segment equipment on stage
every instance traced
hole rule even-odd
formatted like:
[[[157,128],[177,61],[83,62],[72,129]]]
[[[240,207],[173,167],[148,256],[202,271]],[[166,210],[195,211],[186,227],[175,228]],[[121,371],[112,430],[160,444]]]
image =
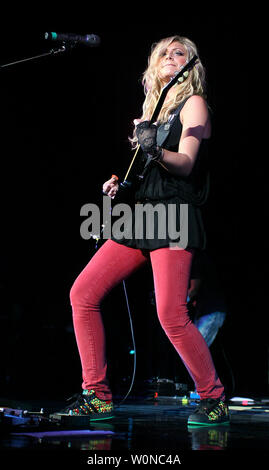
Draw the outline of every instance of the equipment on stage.
[[[42,408],[38,411],[31,411],[19,409],[15,409],[6,407],[0,407],[0,432],[4,431],[9,432],[15,429],[20,430],[27,430],[42,429],[51,430],[49,429],[57,430],[69,428],[88,428],[90,423],[90,416],[88,415],[83,416],[61,415],[57,416],[57,418],[48,411],[46,411]],[[93,423],[96,424],[95,420]]]
[[[88,433],[98,429],[103,433],[107,430],[112,428],[104,421],[91,421],[89,415],[85,416],[60,416],[56,419],[47,411],[42,408],[38,411],[30,411],[21,409],[6,407],[0,407],[0,434],[6,434],[29,435],[48,434],[55,435],[66,432],[71,435],[73,429],[73,435],[77,432],[83,433],[83,430]],[[258,399],[235,397],[229,401],[229,409],[231,416],[231,423],[237,424],[244,423],[254,423],[263,422],[268,423],[269,419],[269,398],[262,398]],[[162,406],[173,407],[174,413],[184,415],[185,411],[197,406],[197,400],[193,400],[189,395],[175,396],[160,397],[157,404],[154,398],[151,403],[147,400],[135,399],[130,401],[129,405],[119,406],[115,418],[117,421],[117,413],[119,418],[124,410],[130,408],[130,416],[132,415],[134,408],[144,407],[144,413],[148,410],[153,410],[157,413],[162,413]]]

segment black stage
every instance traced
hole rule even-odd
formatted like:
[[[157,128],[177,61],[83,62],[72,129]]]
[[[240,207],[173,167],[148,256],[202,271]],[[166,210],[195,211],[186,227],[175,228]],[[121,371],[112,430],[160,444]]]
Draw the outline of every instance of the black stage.
[[[268,431],[269,415],[269,399],[262,399],[251,404],[230,402],[230,424],[199,427],[191,427],[187,425],[187,418],[198,403],[179,397],[164,397],[154,400],[131,397],[115,408],[115,418],[78,426],[66,423],[62,425],[52,423],[44,418],[46,411],[50,411],[58,407],[59,403],[47,403],[43,411],[43,415],[30,415],[31,410],[38,410],[38,403],[15,403],[22,411],[2,407],[1,432],[1,454],[11,462],[15,460],[22,462],[26,457],[27,463],[36,462],[74,462],[78,464],[94,464],[107,463],[115,467],[128,464],[133,465],[155,464],[168,465],[184,464],[192,461],[217,460],[221,462],[227,460],[253,463],[268,451],[269,437]],[[28,414],[23,413],[27,407]],[[4,405],[4,398],[0,401]],[[193,451],[205,451],[199,453]],[[107,458],[106,462],[101,460]]]
[[[23,32],[14,32],[14,12],[1,30],[1,146],[2,152],[0,274],[0,409],[1,464],[5,455],[8,465],[35,462],[37,469],[44,460],[47,468],[57,460],[62,466],[73,459],[74,464],[102,464],[86,459],[97,455],[123,456],[119,466],[132,462],[129,455],[159,456],[158,464],[176,465],[180,462],[164,461],[170,454],[178,456],[182,464],[205,459],[259,464],[261,454],[269,449],[269,397],[269,377],[268,314],[266,306],[268,287],[268,235],[263,221],[268,211],[268,177],[265,155],[267,129],[263,132],[259,116],[264,115],[265,103],[261,97],[263,57],[253,38],[263,31],[261,8],[256,21],[252,7],[250,19],[245,12],[226,14],[182,14],[182,4],[171,9],[169,21],[160,15],[161,25],[140,16],[131,25],[129,12],[124,23],[121,4],[117,27],[112,17],[107,27],[103,26],[104,11],[99,15],[92,13],[90,23],[79,27],[73,25],[70,30],[82,35],[93,33],[101,37],[101,47],[91,48],[77,46],[55,55],[10,66],[3,65],[48,52],[54,45],[44,39],[44,32],[57,29],[56,24],[27,29],[22,18]],[[23,415],[23,411],[57,410],[62,404],[57,402],[80,388],[81,370],[72,324],[72,315],[69,294],[74,281],[96,251],[94,240],[85,240],[79,232],[82,222],[81,207],[91,202],[102,208],[102,184],[114,173],[123,178],[130,163],[132,155],[128,138],[133,132],[133,119],[140,117],[144,95],[141,79],[152,43],[173,34],[181,34],[197,42],[202,60],[207,71],[208,101],[213,116],[214,130],[211,141],[211,191],[204,217],[209,251],[215,262],[227,301],[227,318],[211,349],[219,376],[228,389],[228,396],[256,397],[256,402],[247,405],[230,403],[231,421],[229,426],[189,429],[186,420],[196,403],[182,403],[182,398],[149,400],[134,391],[116,410],[114,419],[81,429],[66,425],[60,430],[41,415]],[[153,286],[149,267],[127,280],[127,288],[137,352],[136,382],[163,376],[181,382],[189,380],[157,321],[156,309],[150,300]],[[115,403],[120,403],[123,385],[129,384],[133,371],[133,344],[127,306],[121,285],[104,301],[103,314],[106,331],[110,381]],[[145,457],[140,464],[156,464]]]

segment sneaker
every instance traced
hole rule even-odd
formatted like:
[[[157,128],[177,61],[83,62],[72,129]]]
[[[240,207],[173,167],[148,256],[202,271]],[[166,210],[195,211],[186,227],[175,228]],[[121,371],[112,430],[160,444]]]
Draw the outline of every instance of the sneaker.
[[[188,421],[188,425],[212,425],[229,423],[229,412],[228,405],[224,401],[217,399],[205,399],[201,400],[194,413],[189,416]]]
[[[113,402],[99,399],[96,394],[94,390],[83,390],[83,392],[72,397],[68,401],[73,400],[67,407],[60,411],[55,413],[50,416],[55,419],[63,417],[89,417],[91,421],[96,421],[100,420],[109,419],[113,417]]]

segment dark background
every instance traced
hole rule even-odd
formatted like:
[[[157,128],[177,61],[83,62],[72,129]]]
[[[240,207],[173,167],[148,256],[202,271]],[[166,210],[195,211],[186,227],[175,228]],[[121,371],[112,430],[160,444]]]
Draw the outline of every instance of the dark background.
[[[80,207],[87,202],[100,203],[102,184],[114,173],[123,178],[131,159],[128,137],[132,132],[132,120],[140,116],[144,96],[141,81],[152,43],[164,37],[179,33],[192,39],[198,46],[201,59],[207,70],[208,100],[213,112],[212,161],[211,193],[205,213],[209,249],[215,260],[227,299],[229,315],[220,340],[212,349],[219,373],[229,382],[233,374],[234,381],[233,394],[267,395],[268,391],[268,356],[266,211],[267,187],[260,113],[263,106],[263,63],[258,61],[258,46],[250,32],[248,20],[240,21],[233,16],[220,15],[190,18],[167,27],[154,24],[132,24],[122,21],[115,27],[105,27],[92,20],[88,29],[48,27],[39,30],[1,33],[1,64],[40,54],[58,46],[43,39],[46,30],[81,34],[96,33],[102,40],[99,48],[79,46],[68,52],[1,69],[1,234],[0,259],[1,395],[20,397],[62,397],[80,389],[81,379],[80,364],[73,333],[69,292],[73,281],[94,253],[94,243],[80,238]],[[152,283],[149,267],[127,281],[137,349],[137,381],[147,379],[156,374],[167,375],[158,362],[158,341],[165,341],[156,321],[156,312],[150,302]],[[107,333],[109,373],[113,391],[121,393],[128,389],[133,369],[132,340],[123,289],[120,285],[103,304],[103,312]],[[188,380],[179,362],[176,373],[182,381]]]

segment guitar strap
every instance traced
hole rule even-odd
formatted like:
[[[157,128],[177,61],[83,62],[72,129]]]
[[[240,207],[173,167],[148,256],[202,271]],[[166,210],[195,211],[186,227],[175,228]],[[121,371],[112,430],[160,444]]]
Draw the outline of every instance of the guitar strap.
[[[180,104],[169,117],[169,118],[167,122],[162,124],[158,127],[157,134],[157,145],[161,147],[163,146],[166,140],[167,139],[173,124],[178,117],[185,103],[188,99],[189,97],[185,98]]]

